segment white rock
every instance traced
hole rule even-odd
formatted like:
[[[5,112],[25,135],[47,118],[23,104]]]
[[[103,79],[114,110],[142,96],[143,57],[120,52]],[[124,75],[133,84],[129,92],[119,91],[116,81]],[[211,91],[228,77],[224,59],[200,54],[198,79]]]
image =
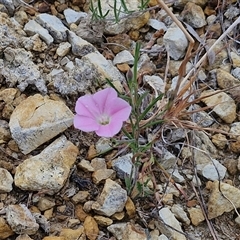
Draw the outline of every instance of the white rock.
[[[32,36],[36,34],[38,34],[42,40],[43,39],[49,46],[54,41],[53,37],[49,34],[48,30],[47,30],[44,28],[34,20],[29,20],[29,22],[25,24],[24,29],[24,30],[28,35]]]
[[[232,75],[239,80],[240,80],[240,67],[238,67],[232,70]]]
[[[56,140],[46,148],[39,154],[33,157],[27,159],[17,166],[15,175],[14,180],[16,186],[24,190],[35,191],[46,191],[48,194],[52,195],[57,192],[62,188],[66,181],[68,177],[70,170],[76,159],[78,152],[78,148],[69,141],[67,141],[66,137],[62,136]]]
[[[69,26],[73,23],[78,24],[79,22],[82,18],[86,18],[88,15],[87,13],[83,12],[78,12],[73,10],[73,9],[68,8],[63,11],[63,12],[66,20]]]
[[[159,91],[161,93],[165,93],[165,85],[162,78],[158,76],[154,75],[150,76],[151,75],[144,75],[143,77],[143,81],[144,81],[150,85],[154,90],[156,95],[158,96]]]
[[[71,61],[69,61],[64,67],[65,70],[70,72],[71,71],[73,70],[75,66],[73,62]]]
[[[43,27],[47,29],[57,43],[63,42],[67,40],[67,32],[66,34],[67,29],[61,21],[60,19],[53,15],[52,15],[45,13],[41,13],[43,14],[39,14],[36,18],[36,21]]]
[[[12,187],[13,181],[12,175],[5,169],[4,168],[0,168],[0,193],[4,193],[12,191]]]
[[[174,24],[173,23],[164,35],[163,40],[163,42],[166,48],[169,53],[170,57],[174,59],[174,60],[178,60],[183,57],[184,57],[186,50],[188,46],[188,41],[185,35],[179,27],[178,27]]]
[[[115,213],[123,211],[125,204],[127,200],[127,193],[125,189],[121,188],[121,186],[117,183],[109,179],[107,179],[101,194],[97,200],[97,201],[93,203],[92,208],[96,213],[101,214],[108,217],[114,214]]]
[[[92,52],[97,51],[97,49],[90,43],[78,36],[73,32],[72,31],[68,31],[68,41],[71,43],[72,47],[72,52],[74,55],[82,57],[83,56]]]
[[[120,52],[114,57],[113,62],[114,65],[125,63],[130,64],[128,65],[133,65],[134,61],[134,58],[130,52],[126,50],[124,50]]]
[[[117,240],[122,240],[122,236],[125,229],[127,225],[127,223],[116,223],[114,224],[113,224],[107,227],[107,230],[112,233]]]
[[[185,235],[180,233],[181,232],[183,232],[181,228],[180,224],[177,220],[172,212],[166,207],[165,207],[159,210],[159,216],[162,221],[159,221],[157,222],[157,226],[161,232],[169,238],[175,240],[186,240],[186,239]],[[173,228],[168,227],[167,225],[171,226]],[[174,230],[175,229],[179,230],[178,231],[178,232]]]
[[[184,177],[179,173],[178,169],[168,169],[167,171],[170,173],[174,180],[175,181],[178,183],[182,183],[186,181]]]
[[[164,29],[162,30],[167,31],[167,29],[166,25],[162,22],[155,19],[149,19],[148,24],[150,26],[156,30]]]
[[[72,125],[73,119],[73,114],[67,106],[61,101],[55,101],[48,98],[47,96],[43,97],[39,94],[34,95],[29,97],[18,105],[13,112],[10,118],[9,126],[13,138],[16,142],[23,153],[26,154],[32,151],[45,142],[49,140],[65,130]]]
[[[183,222],[188,225],[190,225],[190,220],[187,215],[185,211],[183,210],[182,206],[178,204],[174,204],[171,208],[172,213],[174,214],[176,218],[182,222]]]
[[[231,124],[231,127],[229,133],[231,133],[235,135],[239,135],[239,136],[235,136],[235,138],[240,136],[240,126],[240,122],[235,122]]]
[[[67,42],[62,42],[61,44],[60,42],[58,49],[57,47],[56,53],[57,55],[62,57],[68,54],[71,48],[71,44]]]
[[[111,81],[121,80],[119,81],[124,81],[125,78],[124,77],[115,66],[113,66],[112,62],[107,60],[106,59],[103,55],[98,52],[93,52],[88,54],[83,57],[82,58],[83,61],[86,61],[92,64],[96,69],[99,75],[99,80],[105,82],[106,78],[109,79],[113,80]]]
[[[6,209],[6,215],[7,221],[13,231],[18,234],[25,234],[32,235],[36,233],[39,227],[39,225],[37,224],[35,219],[27,207],[23,204],[18,204],[20,205],[9,205]]]
[[[219,92],[221,93],[217,93],[209,97],[203,98],[202,101],[203,102],[208,106],[213,108],[213,110],[221,119],[227,123],[231,123],[235,120],[236,116],[236,105],[234,101],[229,95],[224,92]],[[215,93],[216,92],[212,90],[203,91],[200,97],[207,96],[207,95]]]
[[[214,159],[211,160],[213,161],[205,165],[201,171],[201,174],[206,178],[213,181],[221,179],[219,180],[222,180],[225,176],[227,168],[225,167],[216,160]],[[197,164],[197,168],[198,170],[198,166]]]

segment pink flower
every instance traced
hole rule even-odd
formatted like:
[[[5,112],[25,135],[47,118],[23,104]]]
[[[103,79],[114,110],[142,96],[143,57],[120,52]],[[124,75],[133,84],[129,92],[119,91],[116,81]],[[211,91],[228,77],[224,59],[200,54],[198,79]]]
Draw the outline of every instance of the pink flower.
[[[107,137],[111,137],[118,133],[122,127],[124,121],[128,120],[131,110],[131,106],[125,101],[117,96],[117,92],[112,88],[107,88],[92,95],[86,95],[81,97],[77,100],[75,108],[76,114],[74,118],[74,126],[78,129],[86,132],[95,131],[98,136]]]

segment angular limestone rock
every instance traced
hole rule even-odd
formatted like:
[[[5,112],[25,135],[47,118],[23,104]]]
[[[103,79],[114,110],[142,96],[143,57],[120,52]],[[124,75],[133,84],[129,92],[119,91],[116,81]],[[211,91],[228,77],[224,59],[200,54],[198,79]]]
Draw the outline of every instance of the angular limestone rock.
[[[76,159],[78,152],[78,148],[69,141],[68,141],[64,135],[53,142],[53,143],[43,150],[40,154],[33,157],[27,159],[17,166],[14,181],[16,186],[24,190],[37,191],[41,191],[43,190],[49,194],[52,195],[57,192],[62,188],[66,181],[68,177],[70,170]]]
[[[39,94],[35,94],[34,96],[29,97],[17,106],[13,112],[10,119],[9,125],[11,133],[13,138],[16,142],[21,150],[25,154],[29,153],[45,142],[51,139],[71,126],[73,121],[73,114],[67,106],[63,102],[59,101],[55,101],[50,99],[46,96],[44,97]]]

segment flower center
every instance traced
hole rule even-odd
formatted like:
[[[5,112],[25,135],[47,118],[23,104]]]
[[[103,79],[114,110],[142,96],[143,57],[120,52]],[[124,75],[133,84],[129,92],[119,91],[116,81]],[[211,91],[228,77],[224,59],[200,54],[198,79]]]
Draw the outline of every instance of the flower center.
[[[103,114],[99,116],[98,119],[98,123],[102,125],[106,125],[109,124],[110,120],[110,117],[108,115],[104,114]]]

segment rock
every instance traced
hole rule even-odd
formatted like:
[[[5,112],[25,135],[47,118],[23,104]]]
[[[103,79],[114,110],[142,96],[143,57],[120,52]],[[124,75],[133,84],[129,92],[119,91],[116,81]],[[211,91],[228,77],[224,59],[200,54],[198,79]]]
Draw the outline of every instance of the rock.
[[[126,50],[124,50],[120,52],[114,57],[113,62],[114,65],[125,63],[130,64],[128,65],[133,65],[134,61],[134,58],[130,52]]]
[[[200,111],[198,112],[197,112],[193,114],[194,122],[203,127],[207,127],[211,126],[214,122],[215,121],[209,114],[204,111]],[[200,106],[195,104],[194,107],[195,110],[200,109]]]
[[[73,119],[73,114],[65,104],[61,101],[55,101],[50,99],[46,96],[44,97],[39,94],[34,95],[29,97],[17,106],[13,112],[10,119],[9,125],[11,133],[13,138],[17,143],[22,152],[26,154],[32,151],[42,144],[54,137],[65,130],[72,125]]]
[[[84,223],[83,224],[86,236],[87,236],[89,240],[96,240],[98,236],[99,232],[98,224],[97,223],[93,217],[89,216],[88,215],[85,219]]]
[[[240,206],[240,190],[226,183],[215,181],[210,185],[210,188],[211,192],[207,206],[208,204],[208,218],[211,219],[215,218],[222,215],[225,212],[229,212],[235,208],[238,209]]]
[[[78,12],[73,10],[73,9],[68,8],[63,11],[63,12],[66,20],[69,26],[73,23],[78,24],[82,18],[86,18],[88,15],[87,13],[83,12]]]
[[[92,175],[92,179],[95,184],[99,184],[100,183],[104,180],[109,179],[107,178],[111,179],[115,179],[116,174],[114,170],[110,169],[100,169],[95,171],[94,171]]]
[[[68,40],[72,46],[72,52],[74,55],[82,57],[92,52],[93,52],[98,50],[90,43],[78,36],[73,32],[71,31],[67,31],[68,35]]]
[[[189,2],[185,5],[184,9],[181,14],[183,18],[184,22],[185,20],[187,24],[188,24],[194,28],[200,28],[206,25],[207,23],[205,19],[205,16],[203,11],[202,8],[194,3],[190,2]]]
[[[239,139],[240,137],[240,122],[235,122],[230,125],[231,127],[229,133],[231,133],[231,138],[235,139]]]
[[[29,51],[33,51],[31,50],[38,52],[45,52],[43,51],[47,49],[47,47],[46,43],[41,40],[38,34],[36,34],[31,37],[29,37],[23,38],[23,42],[22,42],[25,49]]]
[[[6,209],[6,218],[8,223],[13,231],[18,234],[25,234],[32,235],[36,233],[39,228],[39,225],[37,224],[35,219],[27,207],[23,204],[18,204],[20,205],[9,205]]]
[[[46,236],[48,237],[44,237],[43,240],[65,240],[65,237],[51,236]]]
[[[91,165],[95,171],[98,170],[102,169],[106,169],[107,167],[106,162],[104,158],[95,158],[91,160]]]
[[[50,223],[45,216],[40,213],[33,212],[32,214],[34,217],[37,223],[44,231],[45,233],[49,233],[50,229]]]
[[[86,202],[89,195],[89,192],[87,191],[80,191],[72,197],[72,201],[76,204],[80,203],[84,203]]]
[[[198,226],[199,224],[205,220],[205,218],[203,214],[201,209],[199,208],[189,208],[188,211],[190,216],[191,222],[194,226]]]
[[[234,69],[233,69],[231,73],[232,73],[233,76],[239,80],[240,80],[240,68],[238,67]]]
[[[6,239],[11,236],[15,234],[14,233],[10,227],[7,223],[4,218],[0,217],[0,239]]]
[[[96,220],[97,224],[103,227],[109,226],[112,225],[113,221],[112,219],[106,217],[95,215],[94,218]]]
[[[159,21],[156,19],[149,19],[148,24],[150,26],[156,30],[159,30],[164,29],[162,30],[167,31],[167,27],[166,26],[163,22]]]
[[[174,2],[174,6],[175,6],[179,8],[179,7],[183,7],[190,1],[186,0],[178,0]],[[198,5],[202,7],[204,7],[208,1],[206,0],[191,0],[191,2],[196,4],[197,5]]]
[[[184,234],[181,234],[181,232],[183,232],[179,223],[173,214],[167,207],[163,207],[163,208],[159,210],[159,216],[161,220],[162,221],[155,222],[158,229],[165,235],[169,238],[173,239],[174,240],[186,240],[186,238]],[[173,230],[175,229],[179,231],[177,231]],[[171,228],[169,227],[167,226],[171,226]]]
[[[63,228],[60,233],[59,236],[66,240],[67,239],[69,240],[84,239],[85,234],[84,233],[84,227],[82,226],[80,226],[76,229]]]
[[[140,2],[139,0],[126,0],[125,3],[128,10],[129,11],[134,11],[135,15],[131,17],[126,17],[128,14],[123,11],[120,11],[119,18],[121,18],[120,22],[114,23],[113,23],[112,19],[114,19],[114,8],[109,4],[107,0],[102,0],[101,2],[101,6],[103,14],[104,14],[108,11],[109,11],[106,17],[105,18],[106,22],[104,30],[104,33],[110,35],[114,35],[119,34],[125,32],[127,32],[132,29],[138,29],[142,27],[148,22],[150,15],[149,11],[143,12],[139,12],[139,8]],[[120,0],[116,0],[116,9],[118,9],[122,8],[122,4]],[[97,7],[97,0],[93,5],[94,8]]]
[[[225,135],[224,135],[220,133],[218,134],[216,134],[212,135],[212,141],[216,147],[220,148],[218,149],[223,149],[227,146],[228,142],[228,141]]]
[[[32,36],[36,34],[37,34],[41,37],[40,38],[44,40],[47,44],[48,45],[52,44],[54,40],[52,36],[49,34],[48,30],[47,30],[39,24],[34,20],[29,20],[29,22],[25,24],[24,29],[24,30],[28,35]]]
[[[186,181],[184,177],[180,174],[177,168],[173,169],[168,169],[167,172],[170,173],[170,174],[174,180],[174,181],[178,183],[182,183]]]
[[[221,67],[223,65],[224,59],[228,58],[228,54],[227,52],[225,42],[224,44],[221,40],[220,42],[218,42],[216,46],[213,48],[212,52],[209,53],[211,57],[210,63],[207,64],[206,69],[210,71],[211,70]],[[207,42],[206,50],[207,49],[209,49],[216,41],[216,39],[209,39],[205,41]]]
[[[174,60],[170,60],[169,63],[169,72],[172,76],[173,77],[177,76],[180,73],[178,73],[180,66],[182,63],[182,61],[178,60],[179,61]],[[186,73],[188,73],[193,67],[192,63],[188,62],[187,61],[186,68]]]
[[[230,159],[232,158],[228,159],[229,158],[225,159],[224,164],[227,169],[230,175],[231,174],[233,177],[236,173],[237,175],[238,169],[238,161],[235,159]]]
[[[217,92],[213,90],[208,90],[201,93],[200,97],[206,96],[210,94],[214,94],[212,96],[203,98],[202,101],[203,102],[209,107],[213,108],[213,110],[221,119],[227,123],[231,123],[235,120],[236,116],[236,105],[233,99],[228,95],[224,92],[217,93]]]
[[[221,180],[225,177],[226,171],[226,167],[225,167],[216,160],[214,159],[211,160],[213,161],[207,164],[203,167],[198,165],[197,168],[198,171],[201,171],[202,176],[203,176],[209,180],[215,181],[220,179]]]
[[[83,170],[83,171],[90,172],[94,172],[95,169],[93,168],[90,162],[90,161],[83,159],[79,162],[77,166],[79,166],[77,167]]]
[[[29,19],[28,20],[28,16],[26,12],[22,10],[19,10],[14,13],[14,18],[19,24],[23,26],[27,23]]]
[[[143,81],[149,84],[153,89],[156,95],[158,95],[158,93],[164,93],[165,91],[165,84],[162,78],[158,76],[156,76],[144,75],[143,77]]]
[[[63,42],[65,42],[67,39],[67,35],[66,31],[67,29],[61,21],[60,19],[53,15],[52,15],[45,13],[41,13],[43,14],[39,14],[36,18],[36,22],[37,22],[43,27],[48,30],[51,35],[54,39],[54,41],[58,43]]]
[[[170,57],[174,59],[174,60],[178,60],[183,57],[184,57],[186,50],[188,46],[188,41],[185,35],[179,27],[178,27],[174,24],[173,23],[164,35],[163,38],[163,42],[166,48],[169,53]]]
[[[224,15],[226,18],[231,20],[236,17],[240,14],[240,12],[239,8],[232,5],[230,5],[224,14]]]
[[[48,192],[48,194],[52,195],[57,192],[62,188],[66,181],[68,177],[70,170],[76,159],[78,152],[78,148],[69,141],[67,141],[66,137],[62,136],[56,140],[46,148],[39,154],[25,160],[20,164],[16,167],[16,171],[14,179],[15,185],[20,188],[24,190],[37,191],[41,191],[43,190]]]
[[[56,54],[61,57],[66,56],[69,52],[71,48],[71,44],[67,42],[63,42],[59,44],[59,46],[56,51]]]
[[[106,60],[103,55],[98,52],[92,52],[82,57],[82,61],[86,61],[90,63],[94,66],[98,73],[98,80],[101,82],[105,82],[105,78],[110,79],[113,81],[120,80],[120,81],[124,81],[125,78],[124,77],[119,71],[116,67],[113,66],[112,62]]]
[[[120,179],[125,179],[126,177],[130,177],[133,168],[132,157],[133,157],[132,153],[130,153],[123,156],[121,156],[116,159],[112,161],[112,168],[116,171],[117,175]]]
[[[18,240],[34,240],[31,238],[26,234],[22,234],[20,235],[15,239]]]
[[[12,16],[14,13],[15,9],[15,5],[13,1],[11,0],[0,0],[0,3],[4,5],[7,9],[10,16]]]
[[[0,168],[0,193],[2,193],[11,192],[12,190],[13,178],[11,174],[5,169],[4,168]]]
[[[20,91],[24,91],[28,86],[28,85],[32,85],[36,87],[41,93],[45,94],[47,93],[47,89],[45,81],[42,77],[38,67],[32,60],[32,54],[24,49],[19,47],[15,49],[10,47],[6,47],[4,51],[4,57],[5,57],[4,61],[0,59],[0,75],[3,75],[8,86],[12,87],[18,84],[17,86]]]
[[[78,204],[77,204],[75,208],[75,216],[82,222],[84,222],[85,219],[88,215],[83,209],[82,205]]]
[[[98,154],[100,153],[104,153],[105,151],[109,151],[109,149],[112,149],[112,144],[110,139],[109,138],[105,138],[101,137],[96,143],[96,150]]]
[[[9,132],[8,122],[4,120],[1,120],[0,118],[0,143],[2,143],[10,140],[11,139],[10,130]]]
[[[147,236],[143,228],[142,229],[139,225],[130,223],[115,223],[117,224],[113,224],[107,228],[109,232],[111,232],[117,240],[125,240],[134,239],[143,240],[147,240]]]
[[[13,88],[7,88],[5,89],[0,91],[0,101],[4,101],[6,103],[12,103],[16,95],[19,91],[17,89]]]
[[[134,217],[136,214],[136,210],[135,205],[130,197],[128,197],[125,207],[127,213],[130,219]]]
[[[41,197],[38,202],[37,206],[40,211],[44,211],[49,209],[55,206],[55,201],[49,199],[45,197]]]
[[[110,216],[117,212],[119,212],[123,211],[125,205],[127,200],[127,192],[117,183],[109,179],[107,179],[103,188],[102,192],[98,198],[96,202],[93,203],[92,208],[96,213],[106,216]]]
[[[186,225],[190,225],[190,221],[186,213],[183,209],[181,205],[177,204],[175,204],[171,207],[171,211],[175,216],[178,220],[186,224]]]
[[[163,148],[162,149],[161,157],[156,159],[161,165],[165,170],[166,168],[166,170],[171,168],[175,166],[177,159],[176,155],[175,157],[171,152],[170,153],[167,149]]]

